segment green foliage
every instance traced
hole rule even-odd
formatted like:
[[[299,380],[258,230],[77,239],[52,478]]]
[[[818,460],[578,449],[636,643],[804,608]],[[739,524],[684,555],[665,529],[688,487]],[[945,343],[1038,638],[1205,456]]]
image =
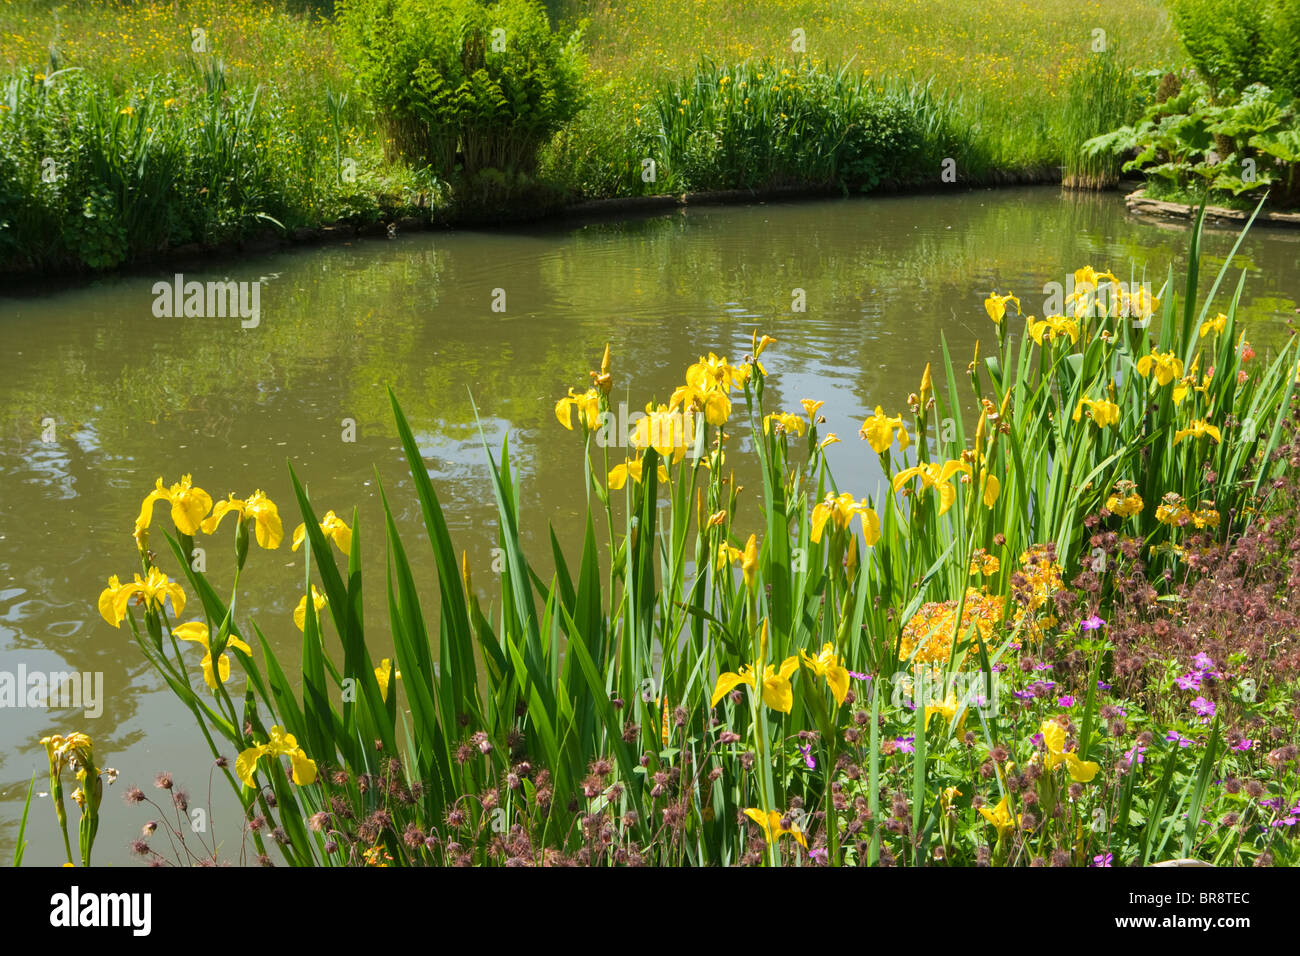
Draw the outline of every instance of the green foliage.
[[[1144,78],[1122,62],[1113,49],[1092,55],[1081,68],[1071,74],[1067,83],[1065,107],[1061,119],[1065,171],[1062,183],[1067,187],[1101,189],[1113,187],[1119,180],[1120,159],[1105,154],[1086,155],[1082,148],[1086,141],[1113,128],[1116,123],[1127,124],[1133,122],[1151,99],[1150,76]]]
[[[578,31],[565,38],[552,32],[544,8],[534,0],[505,0],[488,6],[476,0],[342,0],[338,5],[338,35],[362,86],[378,110],[398,152],[417,163],[431,165],[438,175],[450,181],[459,169],[468,180],[487,168],[510,174],[534,174],[540,147],[581,108],[585,68]]]
[[[664,83],[638,116],[643,155],[657,160],[656,175],[664,189],[766,188],[789,185],[821,185],[866,191],[882,186],[937,180],[943,159],[951,156],[966,170],[981,159],[967,137],[959,135],[953,103],[933,93],[930,85],[872,81],[843,66],[832,72],[804,61],[791,64],[769,60],[720,65],[706,59],[688,77]]]
[[[1300,201],[1300,180],[1296,179],[1300,162],[1300,100],[1255,83],[1238,96],[1216,102],[1205,85],[1191,81],[1165,102],[1151,105],[1138,123],[1088,140],[1081,152],[1088,158],[1108,158],[1134,154],[1122,168],[1142,171],[1156,191],[1174,195],[1203,193],[1228,200],[1267,189],[1271,204],[1290,207]]]
[[[1259,83],[1300,96],[1300,8],[1291,0],[1171,0],[1173,19],[1188,54],[1215,97],[1240,93],[1252,84]]]
[[[337,103],[330,137],[321,136],[315,117],[305,116],[274,87],[230,85],[220,60],[195,60],[187,72],[160,74],[132,91],[117,94],[106,80],[73,68],[48,73],[13,73],[0,80],[0,223],[0,269],[15,271],[71,268],[108,269],[190,243],[213,244],[237,240],[266,229],[269,220],[288,227],[324,221],[373,205],[379,181],[343,102]],[[341,175],[342,157],[358,159],[359,174],[350,181]]]

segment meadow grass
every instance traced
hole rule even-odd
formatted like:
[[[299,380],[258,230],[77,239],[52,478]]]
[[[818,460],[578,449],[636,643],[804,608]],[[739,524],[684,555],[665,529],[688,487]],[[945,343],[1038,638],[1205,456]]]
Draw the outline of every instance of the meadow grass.
[[[1131,3],[908,3],[776,4],[637,2],[623,4],[556,2],[548,3],[556,27],[585,26],[590,104],[542,149],[541,176],[574,200],[657,193],[692,187],[741,188],[760,182],[868,188],[934,179],[936,158],[954,158],[963,181],[977,183],[1021,176],[1050,177],[1062,162],[1073,177],[1077,142],[1131,112],[1131,66],[1171,68],[1183,62],[1162,6],[1154,0]],[[102,2],[65,6],[26,0],[0,0],[0,69],[9,79],[76,75],[103,106],[122,110],[159,88],[193,76],[195,60],[221,64],[226,89],[234,98],[257,101],[271,181],[267,200],[231,217],[218,209],[205,217],[226,223],[217,233],[242,235],[266,225],[259,212],[288,228],[342,218],[372,220],[399,207],[439,205],[452,193],[390,159],[396,152],[341,54],[332,25],[315,4],[194,0],[169,4]],[[805,97],[803,125],[777,128],[771,117],[740,124],[784,141],[784,155],[736,163],[735,142],[720,151],[710,142],[728,135],[708,126],[716,118],[694,109],[689,133],[669,111],[675,91],[684,86],[703,89],[730,71],[760,72],[764,62],[834,78],[824,102]],[[114,251],[53,249],[34,232],[18,230],[4,255],[10,269],[75,265],[100,267],[161,250],[154,234],[133,234]],[[69,223],[86,203],[104,205],[89,185],[59,209],[39,213],[29,156],[15,146],[20,129],[5,143],[10,223]],[[916,133],[857,146],[857,157],[827,138],[826,129],[855,127],[852,101],[871,100],[876,127],[900,112]],[[323,166],[331,150],[337,167],[344,143],[362,175],[357,189],[334,189],[337,170]],[[199,166],[210,144],[178,137],[174,144]],[[1096,30],[1104,30],[1107,49],[1123,48],[1123,63],[1096,54]],[[647,180],[641,173],[647,156],[666,162],[668,175]],[[169,245],[208,240],[203,229],[174,232]],[[506,202],[549,206],[552,201],[506,192]],[[1110,168],[1092,179],[1110,182]],[[17,255],[27,247],[47,254]],[[856,174],[841,173],[856,160]]]

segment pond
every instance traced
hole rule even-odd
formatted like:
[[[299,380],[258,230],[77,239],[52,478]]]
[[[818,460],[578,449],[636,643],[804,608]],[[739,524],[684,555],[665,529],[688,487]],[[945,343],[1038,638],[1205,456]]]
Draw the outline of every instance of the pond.
[[[102,713],[17,707],[0,710],[0,859],[9,861],[28,780],[38,772],[26,863],[60,864],[61,841],[49,802],[42,735],[82,730],[93,737],[99,762],[121,773],[105,794],[95,863],[130,864],[129,842],[158,810],[122,803],[131,783],[155,797],[154,774],[167,770],[188,789],[190,808],[211,809],[206,839],[222,842],[222,858],[238,861],[239,823],[191,717],[143,660],[126,627],[115,631],[94,606],[109,574],[127,576],[139,566],[130,532],[141,501],[159,476],[169,483],[188,473],[215,498],[262,489],[279,505],[287,540],[276,552],[254,548],[241,582],[241,605],[285,654],[295,654],[301,638],[290,615],[302,591],[302,559],[287,543],[298,522],[286,462],[307,484],[318,512],[358,513],[373,576],[365,580],[372,629],[385,626],[380,481],[388,494],[434,617],[434,570],[387,403],[390,384],[403,404],[481,596],[489,597],[497,526],[480,431],[496,454],[505,438],[521,475],[524,546],[549,576],[548,522],[570,552],[580,539],[582,444],[555,421],[554,403],[569,387],[584,389],[607,341],[614,352],[615,402],[665,401],[690,364],[711,351],[740,360],[755,328],[778,339],[763,361],[772,377],[769,407],[798,412],[801,397],[823,400],[827,426],[844,441],[829,451],[841,488],[874,495],[881,477],[876,461],[856,432],[877,403],[896,415],[946,338],[959,374],[979,338],[994,334],[982,304],[990,290],[1017,292],[1029,314],[1043,315],[1044,286],[1087,264],[1162,285],[1168,268],[1181,273],[1188,229],[1133,220],[1117,195],[1076,196],[1043,186],[951,194],[696,208],[620,222],[567,222],[487,232],[424,233],[313,248],[185,270],[182,281],[259,283],[256,318],[167,317],[156,283],[173,284],[175,270],[110,279],[60,291],[0,295],[0,671],[101,673]],[[1300,234],[1258,228],[1244,242],[1217,307],[1223,309],[1242,269],[1248,273],[1243,302],[1250,341],[1259,349],[1281,341],[1300,298]],[[229,528],[204,544],[212,580],[228,583],[233,565]],[[1206,289],[1235,238],[1232,230],[1206,234]],[[157,551],[171,522],[160,512],[153,527]],[[743,428],[732,455],[744,484]]]

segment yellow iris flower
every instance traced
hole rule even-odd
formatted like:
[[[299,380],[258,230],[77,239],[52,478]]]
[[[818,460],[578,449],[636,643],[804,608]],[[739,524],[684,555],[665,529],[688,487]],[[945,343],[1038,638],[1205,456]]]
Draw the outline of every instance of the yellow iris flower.
[[[1049,334],[1049,340],[1053,341],[1058,337],[1069,337],[1072,344],[1077,343],[1079,335],[1078,325],[1076,321],[1061,315],[1052,315],[1040,320],[1030,321],[1028,328],[1031,336],[1041,346],[1043,342],[1044,333]]]
[[[986,820],[995,827],[1000,838],[1020,827],[1022,815],[1011,815],[1009,804],[1009,798],[1004,796],[998,805],[991,810],[986,807],[980,807],[979,811]]]
[[[391,678],[401,679],[401,674],[400,670],[394,671],[390,658],[383,658],[377,667],[374,668],[374,674],[380,690],[382,699],[386,701],[389,684]]]
[[[102,616],[115,627],[119,627],[126,614],[131,597],[139,596],[146,607],[156,607],[161,610],[166,599],[171,598],[174,613],[178,615],[183,612],[186,601],[185,594],[179,584],[173,582],[162,572],[155,567],[150,569],[146,578],[142,579],[139,574],[134,574],[134,582],[124,585],[120,584],[117,576],[109,577],[108,586],[101,594],[98,601],[98,607]]]
[[[841,530],[847,530],[853,517],[857,515],[861,516],[865,541],[868,546],[874,546],[879,539],[881,532],[880,520],[876,512],[866,504],[866,500],[856,501],[850,493],[842,493],[837,496],[828,494],[824,500],[813,508],[811,521],[810,540],[814,543],[820,543],[827,521],[833,521],[834,525]]]
[[[1184,367],[1182,361],[1175,356],[1173,352],[1161,353],[1154,351],[1150,354],[1142,357],[1136,362],[1136,371],[1144,378],[1150,376],[1153,370],[1158,385],[1162,386],[1167,385],[1183,376]]]
[[[1225,314],[1219,313],[1212,319],[1207,319],[1201,323],[1199,333],[1199,337],[1204,338],[1211,330],[1217,334],[1223,334],[1225,330],[1227,319]]]
[[[950,479],[959,472],[969,475],[971,471],[970,465],[958,460],[948,460],[942,466],[937,463],[924,463],[904,469],[894,476],[893,489],[896,493],[909,481],[917,476],[921,478],[923,488],[935,488],[940,496],[940,515],[944,514],[956,500],[956,489],[952,484]]]
[[[181,640],[199,643],[207,652],[202,660],[201,665],[205,682],[210,689],[217,690],[217,675],[223,684],[228,681],[231,669],[229,655],[224,652],[219,656],[215,676],[210,645],[210,633],[207,625],[199,620],[180,625],[172,630],[172,634]],[[232,634],[227,637],[227,645],[238,649],[251,657],[252,649],[248,644]]]
[[[1051,720],[1042,722],[1040,730],[1047,752],[1045,763],[1048,770],[1052,770],[1061,763],[1065,763],[1070,776],[1076,783],[1089,783],[1101,769],[1097,762],[1080,760],[1075,751],[1065,751],[1066,729],[1060,724]]]
[[[987,313],[995,324],[1000,325],[1006,313],[1007,303],[1012,301],[1015,305],[1017,314],[1021,314],[1021,306],[1018,298],[1011,294],[999,296],[995,293],[990,293],[984,304]]]
[[[273,726],[269,732],[269,739],[266,744],[256,745],[241,752],[236,758],[236,773],[244,784],[250,788],[255,787],[254,775],[258,761],[264,756],[269,755],[274,757],[287,756],[291,759],[293,782],[301,787],[314,782],[317,770],[315,762],[307,757],[305,753],[298,745],[294,735],[286,733],[281,726]]]
[[[825,404],[824,401],[817,401],[810,399],[802,399],[801,404],[808,418],[810,423],[814,423],[817,415],[821,407]]]
[[[155,489],[144,499],[135,525],[137,539],[142,531],[150,527],[153,507],[158,500],[167,501],[171,507],[171,515],[176,528],[182,534],[193,536],[198,531],[202,521],[212,507],[212,499],[204,490],[192,485],[192,475],[185,474],[179,482],[166,487],[161,477],[156,479]]]
[[[331,539],[345,555],[349,554],[351,549],[352,532],[343,520],[330,509],[323,517],[320,522],[320,529],[327,539]],[[296,551],[302,544],[306,536],[306,526],[305,523],[298,525],[294,532],[290,551]]]
[[[1217,427],[1203,420],[1193,420],[1188,427],[1177,431],[1174,440],[1175,446],[1186,437],[1194,437],[1209,436],[1217,443],[1221,443],[1221,433]]]
[[[783,661],[779,668],[771,664],[766,665],[760,687],[756,685],[753,669],[747,665],[740,668],[739,672],[726,672],[719,675],[713,691],[710,707],[715,707],[719,701],[739,685],[744,684],[760,690],[763,701],[772,709],[789,714],[793,706],[793,694],[791,678],[799,668],[799,659],[792,655]]]
[[[621,490],[625,485],[629,476],[637,483],[642,481],[643,463],[641,459],[629,459],[624,463],[616,466],[608,473],[608,485],[611,490]],[[667,482],[669,478],[667,469],[661,460],[657,468],[657,475],[660,482]]]
[[[298,630],[305,632],[306,603],[307,599],[305,593],[301,598],[293,613],[293,618]],[[327,598],[319,592],[313,583],[311,590],[314,608],[317,614],[327,605]]]
[[[844,666],[841,658],[836,654],[832,643],[826,642],[817,656],[811,656],[805,651],[800,651],[803,664],[811,669],[817,676],[824,677],[837,705],[843,705],[849,689],[849,673]]]
[[[560,398],[556,403],[555,410],[556,417],[560,424],[569,430],[573,430],[572,418],[573,410],[577,409],[580,422],[589,430],[596,430],[600,424],[600,393],[594,387],[581,394],[570,387],[568,396]]]
[[[889,417],[884,414],[882,407],[878,405],[873,415],[865,420],[860,430],[860,438],[865,439],[876,454],[885,454],[896,437],[899,452],[909,447],[910,437],[902,421],[901,416]]]
[[[240,520],[253,520],[257,542],[264,549],[277,549],[283,538],[282,524],[275,504],[257,489],[248,499],[237,499],[231,494],[228,499],[217,503],[208,518],[201,523],[204,533],[213,534],[227,513],[236,513]]]
[[[761,827],[768,843],[778,840],[782,836],[791,835],[802,845],[807,849],[807,842],[799,826],[792,821],[789,830],[782,828],[782,815],[774,811],[768,811],[765,815],[760,808],[746,808],[743,813]]]
[[[1072,417],[1074,422],[1079,422],[1082,417],[1082,412],[1085,407],[1089,408],[1091,418],[1099,428],[1104,428],[1110,425],[1118,426],[1120,419],[1120,409],[1118,405],[1105,399],[1090,399],[1084,398],[1079,400]]]
[[[688,368],[685,377],[686,383],[702,394],[706,394],[715,389],[720,389],[725,392],[730,390],[732,384],[742,385],[742,376],[724,359],[710,353],[707,359],[701,356],[699,361]]]
[[[773,423],[788,433],[792,433],[797,436],[802,436],[806,430],[807,426],[802,418],[794,414],[775,412],[766,416],[763,422],[765,434],[771,434]]]

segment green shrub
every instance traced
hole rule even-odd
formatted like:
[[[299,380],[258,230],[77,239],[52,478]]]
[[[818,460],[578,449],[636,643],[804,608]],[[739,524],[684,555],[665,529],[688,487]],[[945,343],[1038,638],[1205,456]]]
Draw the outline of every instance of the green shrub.
[[[476,0],[339,0],[338,34],[362,86],[375,104],[397,154],[431,167],[449,181],[459,169],[467,182],[486,169],[530,176],[537,169],[539,148],[581,108],[585,68],[578,31],[564,39],[552,32],[544,9],[533,0],[505,0],[487,7]]]
[[[1208,83],[1214,96],[1240,93],[1252,83],[1260,83],[1294,94],[1300,94],[1300,6],[1293,0],[1171,0],[1174,23],[1197,70]]]

